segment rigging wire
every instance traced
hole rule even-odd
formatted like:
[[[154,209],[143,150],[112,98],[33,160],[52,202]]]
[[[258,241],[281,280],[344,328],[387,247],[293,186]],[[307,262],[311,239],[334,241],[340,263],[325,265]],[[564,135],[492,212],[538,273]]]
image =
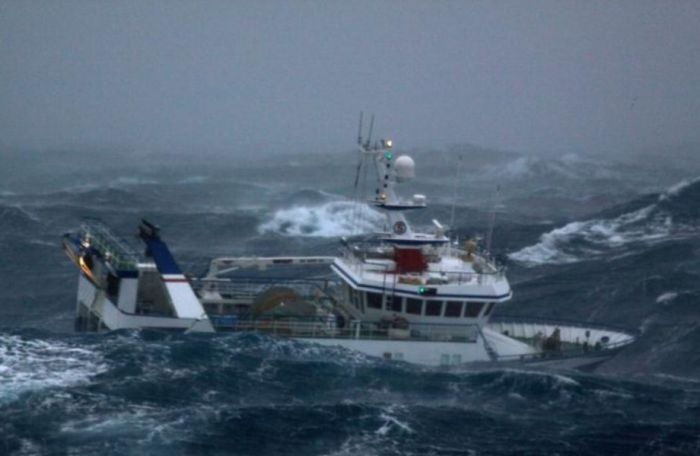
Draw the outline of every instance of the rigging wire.
[[[499,183],[493,198],[492,210],[490,215],[489,228],[487,233],[486,246],[486,251],[489,256],[491,255],[491,248],[496,218],[496,214],[497,206],[499,200],[500,192],[501,188]]]
[[[453,192],[452,199],[452,204],[450,218],[448,228],[450,231],[454,231],[455,214],[455,210],[457,201],[457,189],[462,166],[463,162],[461,153],[458,156],[458,162],[454,178]]]

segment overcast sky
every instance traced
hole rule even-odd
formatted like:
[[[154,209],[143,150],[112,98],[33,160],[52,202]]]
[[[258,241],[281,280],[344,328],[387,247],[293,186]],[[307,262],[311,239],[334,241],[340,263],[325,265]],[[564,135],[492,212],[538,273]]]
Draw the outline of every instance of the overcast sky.
[[[378,131],[409,147],[469,142],[486,146],[526,151],[561,149],[604,149],[700,141],[700,1],[454,1],[202,1],[15,1],[1,0],[0,5],[0,144],[25,147],[107,146],[244,151],[250,147],[297,150],[306,146],[343,150],[353,146],[359,110],[375,111]]]

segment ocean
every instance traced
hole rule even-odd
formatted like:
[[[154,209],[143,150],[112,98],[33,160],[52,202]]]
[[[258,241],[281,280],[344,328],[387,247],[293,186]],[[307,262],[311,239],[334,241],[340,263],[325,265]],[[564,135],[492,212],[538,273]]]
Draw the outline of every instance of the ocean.
[[[398,192],[427,194],[429,208],[411,219],[419,227],[452,220],[451,231],[462,240],[474,237],[488,238],[494,212],[493,253],[507,268],[515,298],[494,311],[501,316],[533,316],[600,323],[627,328],[639,334],[639,340],[588,372],[523,368],[435,369],[371,358],[346,350],[251,334],[177,335],[145,331],[81,334],[73,333],[77,273],[61,250],[61,234],[77,228],[84,217],[98,217],[126,238],[133,237],[142,216],[158,225],[184,270],[201,275],[212,257],[226,255],[335,254],[340,237],[380,228],[384,219],[373,208],[352,201],[356,154],[349,152],[265,156],[251,152],[244,161],[223,155],[171,156],[161,154],[81,151],[3,152],[0,173],[0,454],[15,455],[463,455],[691,455],[700,453],[700,160],[665,160],[663,153],[614,159],[594,155],[531,156],[462,146],[440,151],[412,150],[418,176]]]

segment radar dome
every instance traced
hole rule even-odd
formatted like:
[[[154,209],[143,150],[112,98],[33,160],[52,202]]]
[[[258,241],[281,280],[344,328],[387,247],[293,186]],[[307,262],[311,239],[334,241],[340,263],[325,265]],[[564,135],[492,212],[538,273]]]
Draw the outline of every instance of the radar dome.
[[[411,157],[406,155],[402,155],[396,160],[395,165],[395,174],[398,182],[401,182],[409,180],[415,177],[415,165],[414,161]]]

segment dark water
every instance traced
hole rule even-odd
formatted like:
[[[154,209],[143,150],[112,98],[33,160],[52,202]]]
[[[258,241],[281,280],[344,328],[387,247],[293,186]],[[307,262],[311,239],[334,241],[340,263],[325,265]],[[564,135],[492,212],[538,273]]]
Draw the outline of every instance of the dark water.
[[[130,156],[106,164],[101,156],[66,152],[31,156],[7,154],[0,172],[0,389],[0,454],[287,454],[291,455],[518,454],[700,454],[700,244],[697,227],[700,216],[700,170],[695,163],[667,168],[566,158],[556,160],[509,156],[481,160],[455,183],[450,155],[416,156],[419,177],[411,191],[427,193],[433,205],[415,221],[427,226],[433,217],[448,223],[454,194],[458,203],[454,225],[459,238],[487,233],[491,206],[499,207],[494,239],[494,252],[507,263],[516,298],[496,311],[502,315],[532,315],[612,324],[640,331],[640,340],[590,373],[501,369],[444,371],[372,359],[353,352],[252,335],[178,336],[134,331],[89,335],[71,333],[77,275],[59,247],[61,233],[76,228],[84,216],[98,216],[128,238],[143,215],[159,224],[185,270],[202,274],[211,256],[251,254],[334,254],[339,236],[382,226],[382,218],[367,208],[358,213],[345,196],[352,194],[353,157],[322,156],[236,163]],[[495,183],[502,185],[498,198],[494,198]]]
[[[700,390],[694,383],[687,388],[654,386],[598,376],[509,370],[446,372],[371,359],[347,351],[255,336],[179,337],[128,332],[98,337],[57,336],[21,330],[2,335],[4,365],[14,373],[3,388],[0,448],[23,455],[44,452],[87,454],[445,454],[690,454],[698,450],[698,421]]]

